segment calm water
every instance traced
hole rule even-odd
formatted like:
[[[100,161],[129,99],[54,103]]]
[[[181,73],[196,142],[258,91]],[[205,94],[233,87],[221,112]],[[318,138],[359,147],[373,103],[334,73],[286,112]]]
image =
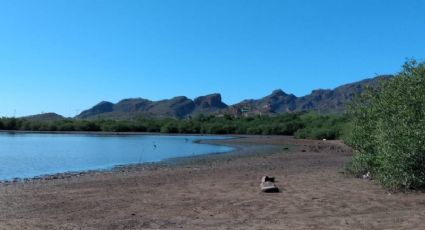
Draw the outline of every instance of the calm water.
[[[26,178],[49,174],[74,171],[83,171],[97,169],[107,169],[118,165],[148,162],[156,162],[169,158],[205,154],[219,152],[227,152],[233,149],[229,147],[193,143],[194,140],[203,139],[222,139],[225,137],[185,136],[168,136],[124,135],[120,136],[110,135],[56,134],[14,134],[0,133],[0,180],[16,178]]]

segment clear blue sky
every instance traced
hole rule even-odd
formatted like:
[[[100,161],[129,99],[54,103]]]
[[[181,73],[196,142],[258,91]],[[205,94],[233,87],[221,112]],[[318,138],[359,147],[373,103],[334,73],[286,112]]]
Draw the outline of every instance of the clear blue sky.
[[[246,98],[259,98],[278,88],[301,97],[316,88],[331,88],[378,74],[396,73],[407,57],[422,60],[425,56],[425,1],[421,0],[237,0],[113,0],[0,0],[0,116],[19,116],[53,111],[66,116],[74,116],[76,111],[86,109],[103,100],[115,102],[123,98],[140,97],[156,100],[181,95],[191,98],[215,92],[221,92],[225,102],[231,104]]]

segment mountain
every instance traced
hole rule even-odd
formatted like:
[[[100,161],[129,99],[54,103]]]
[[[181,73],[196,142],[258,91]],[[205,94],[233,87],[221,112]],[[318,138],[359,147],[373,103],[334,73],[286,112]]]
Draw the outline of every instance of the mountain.
[[[373,78],[367,79],[357,82],[349,84],[343,85],[332,90],[325,90],[321,89],[317,90],[313,90],[311,94],[298,98],[297,103],[297,111],[307,111],[314,110],[319,112],[328,113],[341,113],[345,111],[345,105],[349,102],[353,100],[354,95],[358,94],[364,91],[365,87],[369,87],[374,88],[378,87],[380,81],[389,79],[392,76],[388,75],[384,75]]]
[[[54,113],[43,113],[41,114],[34,115],[22,117],[24,119],[34,121],[47,121],[62,120],[66,118],[58,114]]]
[[[317,111],[321,113],[344,113],[346,104],[352,100],[355,95],[361,93],[367,86],[375,88],[379,86],[379,81],[389,79],[391,75],[384,75],[373,78],[340,86],[334,89],[323,89],[313,90],[310,94],[300,97],[286,93],[279,89],[275,90],[269,95],[259,99],[248,99],[233,105],[229,106],[224,103],[220,94],[216,93],[198,97],[193,100],[183,96],[180,96],[169,99],[158,101],[153,101],[141,98],[132,98],[122,100],[115,104],[111,102],[103,101],[89,109],[82,112],[75,118],[82,119],[94,119],[98,118],[113,119],[133,119],[138,117],[155,118],[161,118],[168,117],[181,118],[203,114],[230,114],[235,116],[267,114],[276,114],[290,112]]]
[[[231,106],[227,110],[227,112],[235,116],[242,115],[277,114],[287,112],[301,112],[316,111],[322,113],[344,113],[346,104],[353,100],[354,95],[361,93],[367,87],[377,88],[380,81],[389,79],[392,75],[383,75],[374,78],[366,79],[361,81],[340,86],[332,90],[328,89],[320,89],[314,90],[308,95],[301,97],[297,97],[291,94],[287,94],[279,89],[274,91],[269,95],[260,99],[254,100],[246,100]]]
[[[221,95],[216,93],[196,98],[192,100],[184,96],[180,96],[169,99],[158,101],[152,101],[140,98],[125,99],[115,104],[110,102],[103,101],[96,105],[90,109],[84,111],[75,118],[81,119],[106,118],[117,119],[130,119],[140,117],[154,118],[169,117],[175,117],[180,118],[192,115],[203,114],[211,114],[229,106],[222,102]]]

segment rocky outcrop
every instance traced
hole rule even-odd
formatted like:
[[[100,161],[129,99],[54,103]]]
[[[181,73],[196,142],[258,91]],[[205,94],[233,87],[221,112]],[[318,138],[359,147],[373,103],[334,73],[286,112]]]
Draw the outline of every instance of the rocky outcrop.
[[[215,108],[220,109],[225,108],[228,106],[222,102],[222,99],[220,94],[216,93],[214,94],[212,94],[195,98],[194,101],[195,105],[200,108]]]

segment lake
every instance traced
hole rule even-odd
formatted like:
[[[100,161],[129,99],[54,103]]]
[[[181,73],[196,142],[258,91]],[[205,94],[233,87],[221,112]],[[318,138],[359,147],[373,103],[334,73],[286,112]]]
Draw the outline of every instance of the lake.
[[[226,139],[226,137],[210,136],[174,136],[152,135],[114,135],[58,134],[18,133],[0,133],[0,180],[9,180],[15,178],[29,178],[43,175],[68,172],[74,172],[91,170],[108,169],[118,165],[152,162],[156,162],[171,158],[205,154],[214,153],[220,153],[232,151],[232,147],[204,144],[193,143],[197,140]]]

